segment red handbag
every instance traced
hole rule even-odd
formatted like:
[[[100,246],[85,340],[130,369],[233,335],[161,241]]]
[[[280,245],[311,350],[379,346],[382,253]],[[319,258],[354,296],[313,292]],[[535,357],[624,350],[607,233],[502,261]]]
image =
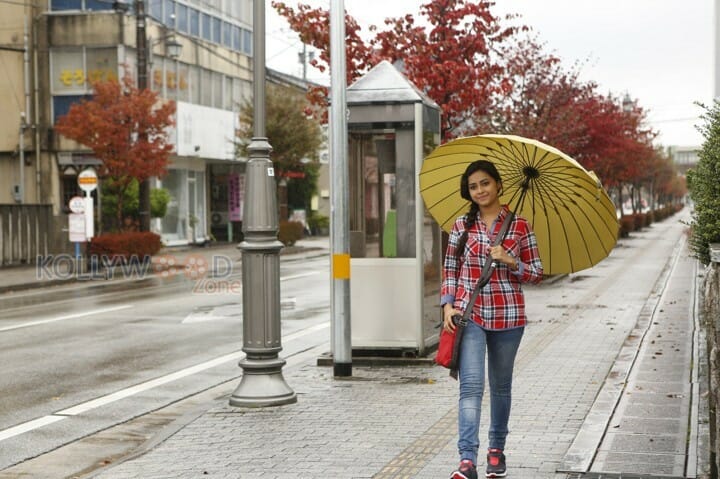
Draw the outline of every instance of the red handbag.
[[[452,332],[449,332],[443,329],[440,335],[437,353],[435,359],[435,363],[446,368],[452,369],[451,364],[453,353],[453,348],[456,336],[456,330]]]

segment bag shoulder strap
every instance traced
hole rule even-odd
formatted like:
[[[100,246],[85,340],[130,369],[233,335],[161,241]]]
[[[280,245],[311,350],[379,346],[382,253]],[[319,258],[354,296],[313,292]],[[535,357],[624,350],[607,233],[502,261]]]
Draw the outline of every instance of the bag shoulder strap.
[[[470,317],[473,307],[482,288],[488,283],[493,270],[495,266],[495,261],[489,261],[489,257],[484,263],[480,277],[474,288],[469,301],[468,305],[462,317],[463,325],[466,324]],[[495,239],[492,244],[492,246],[497,246],[503,241],[515,216],[513,212],[508,212]]]

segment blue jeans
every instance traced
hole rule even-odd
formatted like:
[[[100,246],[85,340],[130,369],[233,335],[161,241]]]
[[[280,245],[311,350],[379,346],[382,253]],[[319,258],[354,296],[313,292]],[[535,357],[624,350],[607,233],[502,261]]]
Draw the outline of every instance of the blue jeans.
[[[504,449],[511,406],[511,393],[514,362],[524,330],[524,328],[496,331],[485,330],[471,319],[465,329],[460,350],[459,380],[460,384],[458,429],[459,433],[458,449],[462,460],[467,459],[476,464],[479,446],[479,427],[484,389],[486,350],[488,361],[488,375],[491,398],[490,405],[490,425],[488,434],[489,448]]]

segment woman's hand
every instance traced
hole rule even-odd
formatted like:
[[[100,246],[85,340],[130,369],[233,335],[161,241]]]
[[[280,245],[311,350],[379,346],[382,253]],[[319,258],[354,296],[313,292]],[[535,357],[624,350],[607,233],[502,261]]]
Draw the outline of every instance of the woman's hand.
[[[451,304],[448,303],[443,306],[443,319],[444,317],[443,325],[443,329],[451,334],[454,331],[456,326],[452,320],[452,317],[457,314],[458,315],[462,314],[458,310],[454,309]]]
[[[498,261],[502,263],[507,265],[510,269],[514,271],[518,269],[518,264],[517,260],[506,251],[502,245],[491,246],[490,255],[493,260]]]

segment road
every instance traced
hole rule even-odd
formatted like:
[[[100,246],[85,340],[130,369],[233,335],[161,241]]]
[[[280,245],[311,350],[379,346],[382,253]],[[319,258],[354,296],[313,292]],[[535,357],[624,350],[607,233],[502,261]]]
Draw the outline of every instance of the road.
[[[2,355],[0,382],[3,398],[0,404],[0,470],[93,433],[175,402],[217,385],[238,379],[242,371],[236,364],[242,356],[242,299],[239,267],[225,277],[194,279],[178,275],[167,278],[156,277],[119,284],[77,282],[70,285],[31,291],[0,297],[0,348]],[[327,257],[281,263],[281,309],[284,358],[328,341],[329,273]]]

